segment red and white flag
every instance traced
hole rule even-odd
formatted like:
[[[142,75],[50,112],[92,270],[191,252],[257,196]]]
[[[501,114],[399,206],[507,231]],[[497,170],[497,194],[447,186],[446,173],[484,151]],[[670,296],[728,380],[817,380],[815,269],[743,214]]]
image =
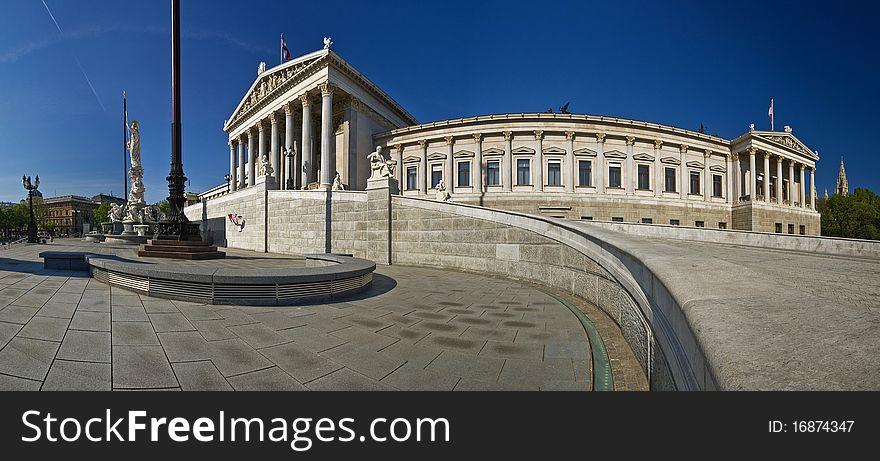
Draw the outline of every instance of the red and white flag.
[[[282,63],[286,61],[291,60],[291,55],[284,39],[284,37],[282,33],[281,36],[281,61]]]
[[[771,131],[775,130],[774,129],[774,105],[773,98],[771,98],[770,105],[768,111],[768,116],[770,120],[771,124]]]

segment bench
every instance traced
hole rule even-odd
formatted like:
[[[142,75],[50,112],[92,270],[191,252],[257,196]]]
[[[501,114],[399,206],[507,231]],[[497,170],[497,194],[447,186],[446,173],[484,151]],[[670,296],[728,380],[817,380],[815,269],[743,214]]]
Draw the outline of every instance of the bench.
[[[44,258],[44,269],[51,269],[66,270],[89,271],[89,266],[84,257],[90,253],[82,252],[72,252],[50,251],[40,252],[39,257]]]

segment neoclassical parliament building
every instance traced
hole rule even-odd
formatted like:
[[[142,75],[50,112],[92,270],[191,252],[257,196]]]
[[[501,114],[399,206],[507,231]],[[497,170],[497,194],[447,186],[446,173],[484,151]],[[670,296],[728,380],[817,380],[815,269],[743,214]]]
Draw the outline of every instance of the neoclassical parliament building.
[[[421,124],[387,94],[328,47],[268,69],[261,65],[255,80],[223,126],[229,137],[229,183],[204,194],[205,198],[254,186],[261,158],[269,160],[277,189],[329,189],[340,181],[346,190],[365,190],[370,171],[367,155],[378,147],[396,166],[394,173],[403,195],[433,199],[441,181],[456,202],[562,218],[813,235],[820,234],[820,218],[816,208],[814,175],[818,154],[799,140],[788,126],[782,132],[750,129],[732,141],[694,131],[654,123],[601,116],[560,113],[518,113],[477,116]]]

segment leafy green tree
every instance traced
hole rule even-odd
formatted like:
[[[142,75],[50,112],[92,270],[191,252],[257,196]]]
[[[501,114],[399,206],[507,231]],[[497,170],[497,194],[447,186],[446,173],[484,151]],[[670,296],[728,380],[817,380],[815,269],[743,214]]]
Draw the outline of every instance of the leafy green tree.
[[[104,223],[109,221],[109,214],[111,207],[111,202],[104,202],[94,211],[94,216],[96,224]]]
[[[818,206],[821,216],[822,234],[828,236],[851,238],[880,240],[880,196],[866,188],[858,188],[849,196],[835,195],[821,201]]]

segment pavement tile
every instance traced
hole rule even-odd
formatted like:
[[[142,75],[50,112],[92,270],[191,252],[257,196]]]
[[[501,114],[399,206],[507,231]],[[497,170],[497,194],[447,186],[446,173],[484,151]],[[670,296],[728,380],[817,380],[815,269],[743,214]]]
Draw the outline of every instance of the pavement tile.
[[[14,337],[0,352],[0,373],[30,379],[43,381],[61,343],[18,337]]]
[[[237,336],[224,325],[222,319],[213,320],[192,321],[193,325],[206,340],[213,341],[223,340],[236,338]]]
[[[113,322],[120,321],[148,321],[149,319],[143,307],[141,306],[119,305],[113,304],[111,308],[111,314]]]
[[[114,321],[112,324],[112,343],[114,346],[121,345],[131,346],[142,345],[158,345],[160,344],[151,324],[148,322],[118,322]]]
[[[18,336],[23,337],[60,342],[63,338],[70,322],[70,319],[35,316],[26,324],[18,334]]]
[[[43,382],[39,381],[21,378],[14,376],[0,374],[0,391],[39,391],[41,387],[42,383]]]
[[[114,388],[144,389],[168,388],[178,387],[179,384],[161,346],[121,346],[113,345],[112,379]]]
[[[197,362],[191,362],[171,363],[173,369],[183,391],[231,391],[233,389],[212,362],[208,361],[199,361]]]
[[[111,376],[111,363],[94,363],[60,360],[55,360],[42,387],[43,391],[112,391]]]
[[[179,362],[209,360],[212,356],[209,344],[198,332],[165,332],[158,333],[158,337],[168,358],[172,363]]]
[[[36,313],[37,316],[61,318],[71,319],[73,316],[77,306],[75,303],[62,303],[49,301]]]
[[[243,325],[227,327],[240,338],[249,344],[253,348],[258,349],[285,343],[290,341],[289,339],[276,333],[274,330],[258,322],[257,324]]]
[[[346,368],[344,368],[307,383],[308,388],[315,391],[379,391],[396,390],[390,386],[355,372]]]
[[[384,378],[381,382],[392,386],[400,390],[419,391],[448,391],[452,390],[460,378],[459,377],[424,369],[423,367],[412,363],[407,363]]]
[[[110,316],[109,312],[94,312],[77,310],[74,315],[69,327],[71,329],[93,331],[110,331]]]
[[[0,321],[5,322],[22,324],[23,325],[27,323],[36,313],[40,309],[37,307],[32,307],[17,305],[9,305],[0,310]]]
[[[209,348],[211,359],[214,364],[223,375],[227,377],[263,369],[272,366],[272,362],[259,352],[258,352],[241,340],[236,338],[236,339],[223,340],[210,343]]]
[[[347,343],[348,340],[329,334],[320,331],[307,326],[293,328],[277,331],[279,335],[289,340],[293,341],[300,346],[304,347],[314,352],[321,352]]]
[[[289,374],[298,381],[302,383],[306,383],[343,367],[343,365],[317,354],[305,347],[292,343],[276,346],[260,350],[261,352],[279,367]]]
[[[177,312],[172,313],[154,313],[148,315],[150,321],[153,325],[155,332],[161,332],[188,331],[196,331],[195,327],[188,321],[184,315]]]
[[[302,391],[308,389],[289,375],[277,367],[265,369],[252,372],[231,377],[227,380],[236,391]]]
[[[68,330],[58,352],[57,359],[61,359],[90,362],[96,362],[111,363],[111,337],[109,332],[98,332],[88,331]]]

